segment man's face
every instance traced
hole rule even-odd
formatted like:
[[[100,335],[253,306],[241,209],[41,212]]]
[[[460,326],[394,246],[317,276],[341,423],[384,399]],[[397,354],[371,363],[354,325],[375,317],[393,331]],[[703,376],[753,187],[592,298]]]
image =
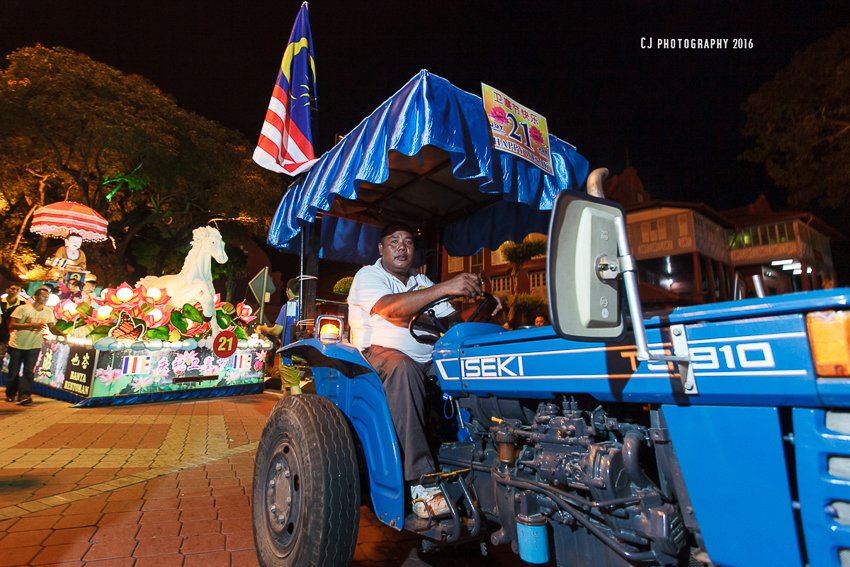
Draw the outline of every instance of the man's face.
[[[83,291],[87,293],[92,293],[94,292],[96,288],[96,284],[93,282],[85,282],[83,287]]]
[[[412,266],[414,251],[414,244],[413,235],[408,232],[403,230],[399,230],[390,235],[386,236],[379,245],[379,251],[381,255],[383,264],[388,271],[395,272],[406,272]]]
[[[65,245],[66,249],[79,249],[82,243],[81,237],[77,236],[70,236],[65,239]]]
[[[546,325],[546,322],[544,318],[540,316],[538,316],[535,320],[535,327],[541,327]]]
[[[36,292],[33,296],[34,303],[37,305],[45,305],[49,298],[49,294],[47,290],[41,289]]]
[[[72,291],[76,292],[80,290],[80,286],[78,281],[76,280],[71,280],[68,285],[69,289]]]
[[[7,289],[7,297],[11,299],[16,298],[21,289],[20,286],[16,285],[10,285]]]

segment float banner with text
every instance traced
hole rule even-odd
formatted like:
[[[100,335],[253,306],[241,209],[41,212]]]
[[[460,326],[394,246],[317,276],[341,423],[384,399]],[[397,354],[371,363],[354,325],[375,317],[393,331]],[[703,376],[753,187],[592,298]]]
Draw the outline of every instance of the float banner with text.
[[[483,83],[482,84],[482,97],[493,137],[493,148],[513,154],[532,163],[550,175],[554,173],[551,160],[547,123],[545,117],[517,103],[502,93]]]

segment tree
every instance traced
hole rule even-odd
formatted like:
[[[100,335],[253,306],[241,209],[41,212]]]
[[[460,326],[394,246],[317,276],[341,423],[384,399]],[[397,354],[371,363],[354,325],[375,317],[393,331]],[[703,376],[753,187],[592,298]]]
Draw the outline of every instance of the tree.
[[[535,236],[529,235],[519,244],[509,241],[505,242],[499,249],[500,253],[505,260],[512,264],[511,279],[512,293],[510,299],[510,305],[507,318],[509,323],[513,324],[514,316],[516,311],[518,294],[518,276],[524,264],[536,257],[545,255],[547,251],[547,244],[546,240]]]
[[[251,164],[247,142],[238,133],[178,107],[173,99],[145,78],[125,73],[64,48],[37,47],[18,49],[8,57],[8,67],[0,72],[0,138],[6,161],[0,166],[0,214],[3,236],[23,231],[25,212],[37,206],[65,198],[88,205],[108,219],[112,245],[86,249],[93,263],[101,263],[113,284],[122,281],[131,242],[144,231],[160,246],[160,256],[165,256],[196,227],[216,218],[261,230],[266,228],[279,198],[279,182],[273,174]],[[4,251],[0,263],[9,265],[15,261]],[[10,205],[3,211],[3,199]]]
[[[850,190],[850,27],[846,27],[827,39],[818,42],[793,57],[792,62],[750,97],[745,106],[748,115],[744,135],[755,138],[755,146],[742,155],[743,159],[764,164],[768,174],[779,186],[787,190],[788,205],[807,209],[813,204],[828,208],[847,207]]]

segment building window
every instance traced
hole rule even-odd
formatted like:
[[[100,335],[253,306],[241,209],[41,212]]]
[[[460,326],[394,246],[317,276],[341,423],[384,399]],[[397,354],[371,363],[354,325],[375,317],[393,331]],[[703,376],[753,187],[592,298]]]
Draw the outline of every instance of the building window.
[[[532,292],[542,289],[545,290],[547,285],[546,274],[545,269],[540,271],[532,272],[529,274],[530,286]]]
[[[464,257],[456,257],[449,255],[448,258],[448,266],[447,268],[449,273],[462,272],[464,263]]]
[[[546,302],[548,297],[547,288],[546,270],[542,270],[529,273],[530,290],[530,294],[540,297]]]
[[[483,249],[477,253],[470,257],[471,261],[470,270],[471,273],[478,274],[480,275],[483,271],[484,265],[484,254]]]
[[[511,292],[511,278],[508,274],[503,276],[498,276],[490,278],[492,286],[492,294],[497,295],[502,294],[506,294]]]
[[[768,245],[792,241],[795,239],[794,222],[783,223],[747,228],[737,233],[729,232],[728,237],[730,249],[737,249]]]
[[[491,265],[498,265],[505,264],[508,262],[503,257],[499,249],[491,250]]]

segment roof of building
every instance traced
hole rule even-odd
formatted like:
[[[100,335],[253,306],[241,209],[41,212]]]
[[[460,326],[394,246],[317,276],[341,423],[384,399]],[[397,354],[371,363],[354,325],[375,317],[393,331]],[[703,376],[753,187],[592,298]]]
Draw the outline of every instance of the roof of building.
[[[622,174],[610,177],[603,184],[606,198],[620,203],[627,212],[663,208],[682,208],[696,211],[724,228],[731,229],[739,229],[793,220],[801,220],[832,240],[844,240],[843,234],[825,223],[811,212],[797,211],[773,211],[765,195],[761,194],[756,201],[748,205],[719,212],[703,203],[679,201],[653,200],[639,178],[636,169],[627,164]]]

